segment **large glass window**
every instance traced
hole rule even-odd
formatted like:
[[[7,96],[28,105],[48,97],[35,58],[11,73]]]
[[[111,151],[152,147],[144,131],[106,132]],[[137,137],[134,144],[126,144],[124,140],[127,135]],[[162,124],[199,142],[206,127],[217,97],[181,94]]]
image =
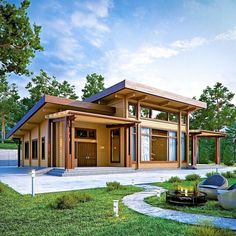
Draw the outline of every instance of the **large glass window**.
[[[132,149],[131,151],[132,161],[136,161],[136,129],[137,128],[133,127],[131,129],[132,134],[131,132],[131,138],[132,146],[131,144]]]
[[[38,157],[38,143],[37,139],[33,139],[35,140],[32,140],[32,159],[37,159]]]
[[[182,156],[182,161],[186,161],[186,136],[184,132],[182,132],[181,142],[182,152],[181,150]]]
[[[146,107],[141,107],[141,117],[144,118],[151,118],[151,109]]]
[[[134,104],[129,104],[128,106],[129,116],[136,116],[137,112],[137,106]]]
[[[152,119],[165,120],[167,121],[168,119],[168,113],[166,112],[153,109],[152,110],[152,116],[151,117]]]
[[[29,143],[27,140],[25,143],[25,159],[29,159]]]
[[[141,151],[142,149],[141,156],[141,161],[150,161],[150,129],[148,128],[141,128],[142,141],[141,142]]]
[[[177,143],[176,134],[177,136],[176,132],[169,132],[169,161],[176,161],[177,159]]]
[[[169,121],[176,122],[178,122],[178,114],[176,113],[171,113],[170,111],[169,116]]]
[[[120,129],[114,129],[112,130],[111,131],[111,162],[114,163],[119,163],[120,161]]]
[[[89,129],[79,128],[75,128],[75,138],[79,138],[90,139],[96,139],[96,130],[94,129]]]

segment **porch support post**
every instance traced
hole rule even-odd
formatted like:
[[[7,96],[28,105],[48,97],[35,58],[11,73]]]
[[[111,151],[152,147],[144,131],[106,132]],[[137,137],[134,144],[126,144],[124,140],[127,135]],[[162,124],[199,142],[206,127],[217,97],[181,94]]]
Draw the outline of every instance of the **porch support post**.
[[[20,151],[21,141],[19,137],[18,142],[18,153],[17,151],[18,157],[18,167],[22,166],[21,165],[21,158]]]
[[[220,164],[220,139],[221,138],[217,137],[215,139],[215,164]]]
[[[188,166],[189,164],[189,141],[190,143],[189,136],[189,114],[187,111],[186,118],[186,153],[185,151],[186,155],[186,160]]]
[[[71,120],[68,119],[68,117],[65,117],[64,123],[65,125],[64,129],[65,127],[65,169],[70,169],[74,168],[72,166],[71,149],[72,149],[71,144]]]
[[[177,140],[177,155],[178,167],[181,168],[182,166],[182,141],[181,143],[182,139],[182,131],[181,120],[182,112],[179,112],[178,117],[179,115],[178,120],[178,125]]]
[[[23,135],[22,142],[22,167],[24,167],[25,151],[25,146],[24,137]]]
[[[51,135],[52,127],[52,121],[50,118],[48,121],[48,151],[47,155],[48,161],[48,167],[49,167],[53,166],[51,164],[51,157],[52,151],[51,153],[52,145]]]
[[[192,135],[191,150],[192,161],[192,165],[195,166],[197,163],[197,137],[194,135]]]
[[[140,124],[137,124],[136,127],[136,160],[137,164],[136,169],[139,169],[140,168],[141,154],[141,128]],[[139,100],[137,103],[137,120],[140,120],[141,111],[140,102]]]

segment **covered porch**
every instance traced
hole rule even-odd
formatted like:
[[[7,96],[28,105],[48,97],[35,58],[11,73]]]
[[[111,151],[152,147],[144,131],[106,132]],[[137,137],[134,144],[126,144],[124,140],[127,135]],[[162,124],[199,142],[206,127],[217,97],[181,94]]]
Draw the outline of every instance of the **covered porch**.
[[[132,163],[129,142],[130,128],[136,126],[140,122],[136,120],[127,118],[117,117],[99,114],[69,110],[58,112],[45,116],[49,120],[48,149],[48,167],[61,167],[67,169],[73,169],[79,167],[131,167]]]
[[[196,166],[198,164],[199,148],[199,138],[214,138],[215,140],[215,164],[219,165],[221,163],[220,156],[220,139],[227,136],[226,135],[226,134],[222,132],[211,131],[205,130],[190,130],[189,132],[191,140],[191,164],[192,166]]]

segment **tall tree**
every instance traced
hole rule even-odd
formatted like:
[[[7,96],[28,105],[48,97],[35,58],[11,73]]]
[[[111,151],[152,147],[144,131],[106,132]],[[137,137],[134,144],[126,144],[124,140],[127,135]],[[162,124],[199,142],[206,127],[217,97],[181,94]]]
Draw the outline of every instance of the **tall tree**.
[[[86,83],[84,89],[82,89],[83,94],[82,97],[83,100],[105,89],[104,84],[104,77],[95,73],[86,76]]]
[[[30,63],[32,59],[37,51],[42,51],[43,49],[40,43],[40,36],[41,27],[35,24],[31,25],[30,19],[27,15],[27,10],[30,5],[30,0],[23,0],[18,8],[15,4],[8,3],[4,0],[0,0],[0,75],[13,72],[12,73],[29,75],[30,73],[27,67]]]
[[[14,118],[13,114],[18,112],[18,101],[20,97],[18,94],[18,91],[16,85],[14,84],[9,85],[5,76],[0,76],[0,108],[1,120],[1,124],[2,142],[5,140],[6,128],[5,128],[7,123],[9,123],[14,122]]]
[[[50,95],[67,98],[73,99],[77,99],[78,97],[75,92],[75,86],[69,84],[68,81],[63,81],[62,83],[58,82],[54,76],[49,76],[46,72],[41,69],[40,74],[32,78],[30,82],[27,84],[26,88],[30,94],[29,98],[26,98],[22,99],[22,108],[26,111],[30,109],[42,96],[46,95]]]
[[[212,88],[208,86],[203,91],[201,95],[199,100],[207,103],[207,109],[202,109],[194,113],[191,118],[191,128],[205,129],[218,131],[224,127],[231,125],[235,121],[236,117],[236,109],[235,105],[231,102],[234,97],[234,93],[230,91],[227,87],[223,86],[221,83],[217,82]]]

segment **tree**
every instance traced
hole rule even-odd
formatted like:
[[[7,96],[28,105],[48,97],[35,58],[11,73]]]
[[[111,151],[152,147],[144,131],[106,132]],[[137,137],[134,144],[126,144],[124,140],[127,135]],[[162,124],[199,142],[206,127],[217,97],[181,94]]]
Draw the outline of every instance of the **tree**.
[[[61,83],[53,76],[49,76],[46,72],[41,69],[40,74],[32,78],[30,82],[27,84],[26,88],[30,94],[29,98],[23,98],[21,102],[22,109],[24,109],[24,113],[25,112],[31,108],[42,96],[46,95],[50,95],[67,98],[73,99],[77,99],[78,97],[75,92],[75,86],[69,84],[68,81],[64,81]]]
[[[27,15],[27,10],[30,5],[30,0],[23,0],[18,9],[15,4],[8,3],[4,0],[0,0],[0,75],[13,72],[20,75],[22,74],[29,75],[30,73],[27,67],[30,63],[32,59],[37,51],[41,51],[44,49],[40,44],[40,36],[41,27],[35,24],[34,23],[32,27],[29,17]]]
[[[199,100],[207,103],[207,109],[202,109],[198,111],[193,113],[191,119],[191,128],[198,129],[206,129],[211,130],[218,131],[225,127],[231,125],[235,121],[236,117],[236,109],[235,105],[231,103],[231,102],[234,97],[234,93],[230,92],[228,88],[222,85],[221,83],[217,82],[212,88],[208,86],[204,89],[202,94]]]
[[[5,137],[6,131],[5,133],[6,127],[6,123],[10,123],[14,122],[14,116],[15,115],[12,115],[18,111],[18,101],[20,97],[19,97],[17,88],[15,84],[13,84],[9,85],[5,76],[0,76],[0,107],[1,121],[2,143],[5,139]]]
[[[83,94],[82,97],[83,100],[105,89],[104,84],[104,77],[101,75],[97,75],[96,73],[92,73],[94,74],[88,75],[86,77],[86,83],[84,89],[82,89]]]

